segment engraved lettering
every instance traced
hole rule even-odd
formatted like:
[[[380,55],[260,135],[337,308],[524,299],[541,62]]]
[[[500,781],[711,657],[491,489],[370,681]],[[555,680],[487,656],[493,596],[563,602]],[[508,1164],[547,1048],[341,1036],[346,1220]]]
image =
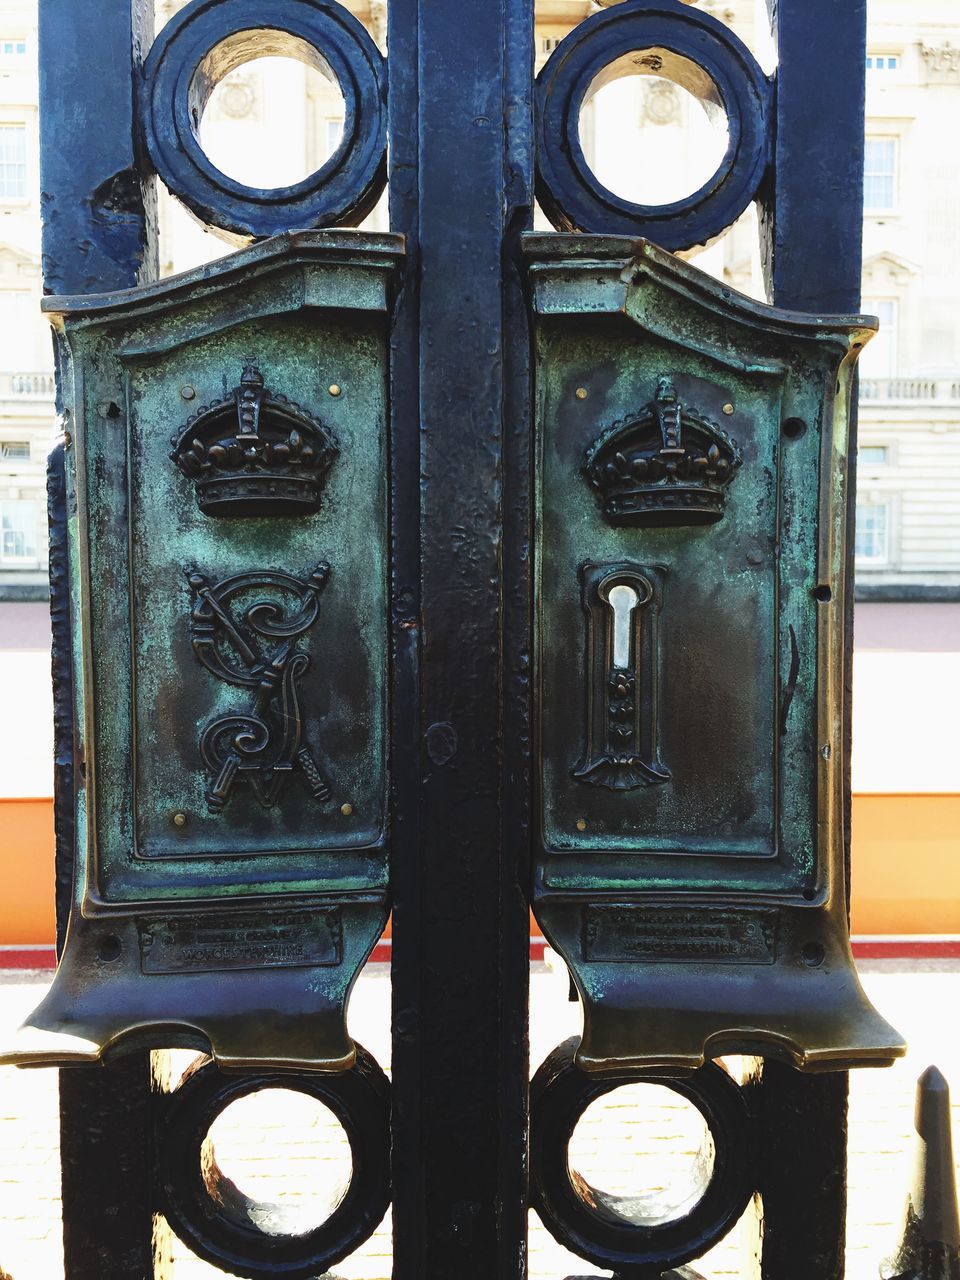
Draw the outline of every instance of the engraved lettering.
[[[741,964],[773,964],[776,951],[776,914],[768,911],[700,909],[594,905],[584,909],[582,947],[584,959],[592,961],[621,962],[669,960],[676,962],[696,962],[704,959]]]
[[[172,918],[140,924],[141,966],[144,973],[200,972],[240,969],[335,965],[340,962],[342,947],[341,923],[339,911],[292,913],[266,920],[233,915],[211,920],[194,917]]]

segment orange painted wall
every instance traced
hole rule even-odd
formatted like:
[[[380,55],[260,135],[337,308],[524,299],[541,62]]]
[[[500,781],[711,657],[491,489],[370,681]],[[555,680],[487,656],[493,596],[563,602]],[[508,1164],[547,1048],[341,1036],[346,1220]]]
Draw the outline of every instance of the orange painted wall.
[[[858,795],[854,796],[852,929],[856,933],[960,933],[960,795]],[[0,868],[5,891],[0,896],[0,945],[53,942],[54,932],[53,805],[50,799],[0,799]]]
[[[960,794],[897,795],[893,794],[860,794],[853,797],[852,931],[856,933],[960,933]]]
[[[54,884],[54,835],[53,802],[49,799],[16,799],[0,798],[0,868],[4,888],[0,898],[0,944],[32,944],[53,942],[55,935]]]

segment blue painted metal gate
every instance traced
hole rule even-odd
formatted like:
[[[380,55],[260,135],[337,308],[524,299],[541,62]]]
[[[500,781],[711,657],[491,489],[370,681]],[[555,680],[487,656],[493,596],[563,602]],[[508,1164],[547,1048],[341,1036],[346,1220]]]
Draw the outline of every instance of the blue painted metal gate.
[[[530,807],[531,493],[531,344],[520,235],[531,226],[535,191],[558,229],[644,235],[672,250],[718,235],[755,198],[761,210],[763,259],[772,303],[804,313],[856,312],[859,298],[865,0],[769,0],[780,63],[770,81],[717,20],[676,0],[632,0],[603,7],[579,26],[534,83],[534,0],[389,0],[389,57],[384,60],[336,0],[195,0],[153,40],[149,0],[41,0],[43,259],[46,291],[74,295],[135,288],[157,278],[157,175],[207,222],[246,240],[297,227],[355,225],[388,181],[392,228],[407,240],[391,340],[391,779],[393,955],[392,1197],[396,1280],[524,1277],[529,1176],[541,1188],[546,1171],[528,1167],[528,903]],[[66,1269],[71,1280],[162,1276],[153,1238],[155,1214],[177,1215],[166,1131],[173,1112],[142,1051],[99,1070],[61,1072],[63,1193]],[[199,148],[190,114],[199,54],[247,29],[285,32],[319,48],[346,92],[348,141],[328,167],[299,188],[252,194],[222,182]],[[668,44],[708,70],[721,89],[736,143],[711,185],[669,213],[635,210],[597,186],[577,153],[577,104],[595,70],[631,50]],[[759,1067],[750,1102],[760,1133],[750,1186],[764,1197],[761,1274],[771,1280],[834,1280],[843,1274],[846,1075],[805,1076],[772,1061]],[[248,1229],[237,1240],[219,1235],[214,1208],[180,1206],[211,1259],[246,1276],[315,1276],[374,1225],[383,1190],[376,1175],[353,1197],[339,1233],[299,1245]],[[74,757],[62,459],[54,460],[50,484],[57,733],[58,899],[61,940],[72,896]],[[223,1104],[223,1081],[184,1118],[184,1162],[196,1161],[210,1107]],[[653,1256],[617,1264],[622,1277],[658,1276],[674,1253]],[[385,1103],[375,1089],[342,1104],[361,1118]]]

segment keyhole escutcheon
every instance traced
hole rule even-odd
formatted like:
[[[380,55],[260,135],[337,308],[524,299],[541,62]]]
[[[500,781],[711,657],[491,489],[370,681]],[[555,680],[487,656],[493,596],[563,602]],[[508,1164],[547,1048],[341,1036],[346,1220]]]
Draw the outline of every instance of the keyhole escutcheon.
[[[621,583],[611,588],[608,594],[608,603],[613,613],[613,668],[624,670],[631,666],[631,624],[633,613],[639,602],[638,592],[632,587]]]

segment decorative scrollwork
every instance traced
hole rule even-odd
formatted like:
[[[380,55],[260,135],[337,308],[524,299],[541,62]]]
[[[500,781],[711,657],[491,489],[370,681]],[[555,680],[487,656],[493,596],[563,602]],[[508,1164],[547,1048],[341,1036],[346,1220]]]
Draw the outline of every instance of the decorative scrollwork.
[[[330,789],[308,747],[302,742],[303,726],[297,686],[311,664],[309,656],[297,647],[299,639],[316,623],[320,595],[330,575],[329,565],[321,562],[306,581],[279,571],[269,570],[237,574],[211,586],[204,575],[191,568],[186,575],[196,597],[189,620],[193,648],[200,662],[218,679],[235,686],[255,690],[254,705],[249,711],[218,717],[206,725],[200,735],[200,754],[212,779],[205,794],[212,813],[224,810],[238,776],[247,780],[261,805],[273,807],[289,775],[299,769],[315,799],[327,801]],[[264,589],[279,593],[281,600],[259,596]]]
[[[920,51],[928,72],[941,74],[947,76],[960,76],[960,47],[954,46],[948,40],[938,45],[933,46],[922,43]]]

